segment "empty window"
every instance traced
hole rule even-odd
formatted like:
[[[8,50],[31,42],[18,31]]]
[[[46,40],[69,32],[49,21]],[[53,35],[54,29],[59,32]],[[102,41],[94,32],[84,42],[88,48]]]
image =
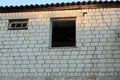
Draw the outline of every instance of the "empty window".
[[[69,47],[76,46],[76,22],[75,18],[63,18],[61,19],[52,19],[52,47]]]
[[[19,19],[21,20],[18,19],[16,20],[9,20],[9,25],[8,29],[11,30],[15,30],[28,29],[28,19]]]

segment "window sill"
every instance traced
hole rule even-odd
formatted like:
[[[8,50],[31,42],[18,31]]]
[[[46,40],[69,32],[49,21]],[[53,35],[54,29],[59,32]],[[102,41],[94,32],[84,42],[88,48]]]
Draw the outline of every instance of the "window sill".
[[[8,30],[27,30],[29,28],[8,28]]]
[[[59,49],[70,48],[68,49],[73,48],[79,48],[76,46],[71,46],[69,47],[49,47],[49,49]]]

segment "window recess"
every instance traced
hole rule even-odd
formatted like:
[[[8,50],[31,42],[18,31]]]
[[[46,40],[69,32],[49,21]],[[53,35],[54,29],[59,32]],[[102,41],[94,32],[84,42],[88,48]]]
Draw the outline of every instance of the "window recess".
[[[8,30],[19,30],[28,29],[28,19],[16,19],[14,20],[9,20],[9,23]]]
[[[52,25],[52,36],[51,47],[75,47],[76,45],[76,18],[54,18],[56,19],[51,19]]]

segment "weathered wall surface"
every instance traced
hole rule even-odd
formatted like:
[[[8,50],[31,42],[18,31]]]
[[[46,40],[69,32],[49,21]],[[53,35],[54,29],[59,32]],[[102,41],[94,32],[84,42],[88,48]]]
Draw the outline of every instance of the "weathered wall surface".
[[[0,80],[120,80],[120,9],[118,8],[111,8],[107,9],[103,8],[105,9],[93,9],[79,10],[57,11],[34,12],[12,13],[1,13],[0,16]],[[55,18],[57,17],[77,17],[76,20],[76,43],[77,47],[73,48],[72,47],[60,48],[51,48],[50,45],[50,41],[51,39],[50,35],[51,33],[50,18]],[[8,30],[9,19],[21,19],[28,18],[29,20],[29,25],[28,30]],[[83,16],[83,12],[87,12],[87,14]]]

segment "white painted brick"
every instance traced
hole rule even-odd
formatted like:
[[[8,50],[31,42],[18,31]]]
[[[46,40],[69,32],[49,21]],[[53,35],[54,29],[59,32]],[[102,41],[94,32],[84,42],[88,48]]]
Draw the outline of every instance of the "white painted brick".
[[[36,72],[36,69],[30,69],[30,72]]]
[[[43,64],[37,64],[33,66],[37,69],[38,69],[43,66],[41,65]]]
[[[78,56],[78,59],[84,59],[85,57],[85,55],[82,55]]]
[[[109,23],[113,21],[110,19],[105,19],[105,22]]]
[[[63,56],[63,59],[70,59],[69,56]]]
[[[45,68],[49,68],[50,65],[48,64],[43,64],[44,69]]]
[[[70,59],[77,59],[77,56],[70,56]]]
[[[45,69],[45,72],[52,72],[52,69]]]
[[[69,67],[71,67],[75,68],[76,66],[76,64],[69,64]]]
[[[112,18],[108,15],[104,15],[103,18],[107,19]]]
[[[87,54],[94,54],[96,52],[93,51],[87,51]],[[95,47],[89,47],[89,49],[87,50],[95,50]]]
[[[10,61],[7,63],[11,64],[15,64],[15,61]]]
[[[113,42],[116,41],[115,38],[111,38],[107,40],[112,42],[113,40]]]
[[[42,60],[39,60],[38,63],[44,63],[46,61]]]
[[[1,57],[0,60],[6,60],[8,58],[6,57]]]
[[[115,60],[113,59],[107,59],[108,64],[110,62],[115,62]]]
[[[7,65],[7,68],[13,68],[13,65],[9,64],[11,65]]]
[[[29,66],[25,65],[21,65],[21,68],[27,68]]]
[[[37,72],[44,72],[44,69],[37,69]]]
[[[3,73],[7,72],[7,69],[1,69],[2,74]]]
[[[104,63],[108,62],[105,60],[107,59],[99,59],[99,62]]]
[[[51,64],[50,66],[51,68],[55,68],[59,66],[59,64]]]
[[[92,67],[92,64],[86,64],[85,67]]]
[[[88,63],[92,62],[88,59],[89,60],[84,60],[83,59],[84,63]]]
[[[21,69],[15,69],[15,72],[21,72]]]
[[[103,50],[105,48],[101,47],[96,47],[96,50]]]
[[[58,56],[51,56],[51,59],[58,59]]]
[[[84,68],[85,73],[86,72],[89,72],[90,70],[90,68]]]
[[[44,59],[50,59],[50,56],[44,56]]]
[[[23,61],[23,64],[29,64],[29,61]]]
[[[98,46],[98,43],[91,43],[91,46]]]
[[[58,60],[53,60],[53,63],[59,64],[61,62]]]
[[[99,42],[99,39],[92,39],[92,42]]]
[[[68,62],[66,61],[68,60],[60,60],[60,63],[64,63],[63,64]]]
[[[61,67],[60,72],[67,72],[68,71],[67,68],[62,68]]]
[[[76,68],[76,72],[83,72],[83,69],[81,68]]]
[[[75,70],[75,68],[68,68],[68,72],[74,72]]]
[[[87,47],[81,47],[81,50],[85,50],[83,51],[87,50]]]
[[[80,58],[78,61],[77,59],[75,63],[80,64],[78,63],[82,63],[82,60]]]
[[[22,64],[22,61],[16,61],[16,64]]]
[[[98,67],[105,67],[105,64],[98,64]]]
[[[113,68],[108,68],[108,71],[115,71],[115,69]]]
[[[8,69],[8,74],[10,72],[14,72],[14,69]]]
[[[86,58],[89,59],[93,57],[92,55],[86,55]]]
[[[22,69],[22,72],[27,73],[25,72],[29,72],[29,69]]]
[[[61,67],[65,67],[64,68],[68,67],[68,64],[61,64]]]
[[[110,16],[112,19],[117,18],[117,15],[112,15]]]
[[[109,14],[114,14],[115,16],[116,12],[114,11],[110,11]]]
[[[75,63],[75,60],[68,60],[68,63]]]
[[[2,61],[2,64],[6,64],[4,65],[8,64],[8,61]]]
[[[103,58],[106,56],[102,55],[98,55],[97,57],[102,59]]]
[[[103,8],[99,9],[94,9],[78,10],[52,11],[34,12],[4,13],[0,13],[0,17],[4,20],[0,20],[0,73],[1,71],[0,76],[22,76],[22,77],[27,76],[80,76],[84,76],[80,79],[75,77],[74,79],[70,79],[70,80],[74,80],[76,79],[80,80],[84,77],[90,76],[93,75],[101,77],[102,75],[102,79],[97,79],[97,77],[96,76],[96,80],[101,80],[103,79],[108,80],[105,76],[114,77],[114,75],[119,76],[118,72],[119,72],[120,68],[119,67],[120,59],[119,52],[120,54],[120,49],[119,30],[120,20],[119,11],[120,9],[116,8],[107,8],[101,9]],[[50,18],[54,18],[55,17],[76,17],[76,46],[75,48],[71,47],[49,48],[51,44],[50,27]],[[27,30],[7,30],[7,27],[9,22],[8,18],[19,18],[21,17],[25,18],[27,17],[31,17],[29,20],[29,29]],[[84,16],[83,17],[83,12],[87,12],[88,13]],[[86,78],[86,80],[93,80],[91,76],[90,79]],[[11,79],[7,79],[7,77],[6,78],[5,80],[13,80]],[[111,78],[110,78],[108,79],[115,80]],[[6,20],[3,19],[6,18]]]
[[[99,70],[102,72],[106,72],[107,70],[107,68],[100,68]]]
[[[55,68],[54,67],[53,72],[59,72],[60,71],[59,68]]]

